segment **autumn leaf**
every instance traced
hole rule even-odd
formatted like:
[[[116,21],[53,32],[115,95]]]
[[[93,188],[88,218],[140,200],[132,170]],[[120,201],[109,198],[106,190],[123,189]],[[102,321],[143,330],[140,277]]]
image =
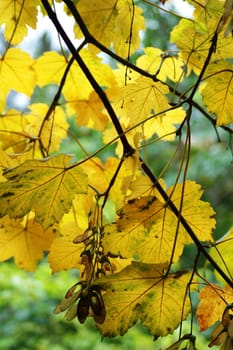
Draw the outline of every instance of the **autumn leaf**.
[[[93,206],[93,195],[89,191],[87,195],[77,194],[74,198],[70,209],[68,213],[64,214],[59,224],[59,228],[60,236],[55,238],[49,249],[48,261],[53,272],[57,272],[74,268],[80,268],[80,255],[84,249],[85,245],[81,242],[78,244],[76,244],[72,241],[79,235],[83,234],[88,227],[88,215],[90,211]]]
[[[0,5],[0,25],[5,23],[5,28],[4,33],[5,39],[12,44],[17,44],[22,41],[23,38],[27,35],[28,31],[28,26],[34,29],[36,28],[37,18],[37,6],[39,2],[38,0],[30,1],[32,0],[1,0]]]
[[[137,65],[143,69],[154,75],[159,79],[166,82],[167,77],[173,81],[179,81],[183,75],[183,71],[182,67],[184,63],[176,57],[170,56],[161,50],[157,48],[151,47],[147,47],[144,49],[145,55],[140,56],[137,60]]]
[[[76,118],[78,125],[82,125],[99,130],[101,131],[105,129],[109,120],[108,116],[107,115],[105,111],[104,113],[104,108],[103,104],[96,93],[94,92],[95,91],[91,92],[87,99],[80,99],[75,101],[75,100],[69,103],[69,106],[73,108],[76,112]]]
[[[215,284],[210,284],[205,287],[200,291],[199,296],[200,301],[197,308],[197,318],[200,329],[202,331],[206,330],[216,322],[221,319],[225,308],[227,304],[231,304],[233,297],[233,291],[230,286],[226,285],[224,289],[219,286]]]
[[[222,271],[232,279],[233,273],[232,261],[233,241],[233,227],[221,238],[220,238],[210,250],[209,252],[212,257],[217,264],[221,267]],[[214,271],[216,277],[218,281],[224,282],[224,281],[217,271]]]
[[[25,270],[30,271],[35,271],[38,262],[43,256],[44,251],[48,250],[52,242],[56,237],[56,228],[52,227],[45,231],[40,224],[35,222],[32,218],[26,218],[22,221],[10,219],[6,216],[0,220],[0,261],[4,261],[12,257],[14,257],[15,262],[19,268],[27,269]]]
[[[143,137],[144,139],[148,139],[152,137],[155,133],[157,134],[159,138],[163,139],[163,141],[174,141],[176,137],[176,132],[177,128],[176,126],[181,124],[184,119],[185,119],[186,113],[182,108],[178,108],[176,109],[171,109],[164,113],[158,114],[153,116],[143,124]]]
[[[233,122],[233,113],[232,109],[233,99],[233,75],[232,66],[229,62],[222,61],[221,62],[210,64],[207,69],[205,77],[205,81],[201,88],[201,92],[203,99],[204,104],[206,105],[209,111],[215,113],[217,120],[217,125],[229,124]]]
[[[158,200],[155,196],[140,197],[142,198],[131,198],[128,202],[118,213],[119,217],[116,223],[105,226],[105,235],[103,239],[103,244],[106,251],[119,256],[128,257],[133,256],[143,262],[148,263],[166,263],[172,258],[173,263],[177,261],[182,253],[185,245],[193,242],[181,224],[179,224],[177,219],[173,212],[169,209],[162,199]],[[175,189],[172,187],[168,188],[167,193],[171,194],[174,189],[171,199],[178,209],[180,206],[181,197],[183,200],[182,215],[192,228],[200,241],[212,241],[212,230],[215,225],[215,221],[212,217],[214,212],[210,205],[200,200],[202,193],[199,185],[191,181],[186,181],[185,190],[182,196],[182,184],[176,186]]]
[[[142,324],[148,328],[155,338],[166,335],[174,330],[182,319],[186,318],[190,307],[189,303],[185,302],[186,296],[186,287],[191,275],[185,272],[170,274],[165,278],[162,264],[154,265],[133,262],[130,266],[124,268],[121,272],[107,276],[95,282],[98,286],[105,290],[103,297],[106,310],[106,319],[103,325],[97,325],[103,336],[111,336],[122,335],[139,320]]]
[[[0,82],[1,88],[5,94],[8,94],[10,90],[14,89],[15,91],[24,93],[29,96],[31,96],[34,89],[35,83],[35,72],[32,67],[34,60],[30,57],[28,53],[24,52],[18,48],[9,48],[3,56],[0,56]]]
[[[203,66],[208,54],[211,43],[210,41],[214,33],[214,29],[217,24],[219,20],[219,17],[215,17],[214,19],[207,21],[205,20],[203,24],[200,20],[194,23],[190,20],[182,19],[179,23],[173,30],[171,34],[171,42],[175,42],[179,49],[179,58],[185,62],[188,68],[189,73],[192,69],[199,76],[200,71]],[[218,39],[218,45],[215,51],[212,55],[212,61],[215,62],[218,60],[220,60],[232,57],[233,44],[230,37],[226,38],[221,35]],[[204,9],[203,17],[207,18],[206,17],[206,12]],[[212,24],[214,20],[215,24]]]
[[[28,135],[33,139],[40,139],[41,144],[38,144],[37,149],[40,149],[42,143],[44,149],[48,154],[52,152],[58,151],[62,140],[66,137],[67,133],[68,126],[68,122],[66,120],[66,115],[64,111],[60,106],[56,106],[51,114],[47,117],[48,107],[46,104],[39,103],[35,103],[28,106],[30,110],[24,117],[26,125],[24,131]]]
[[[44,86],[53,83],[60,84],[62,78],[68,63],[68,59],[62,55],[55,52],[47,52],[38,58],[33,66],[37,74],[37,82],[39,86]],[[69,103],[67,106],[70,113],[74,113],[75,109],[72,106],[74,102],[80,99],[88,99],[93,89],[82,71],[75,61],[74,61],[69,70],[62,92]],[[91,73],[94,74],[96,81],[102,86],[110,86],[114,77],[112,71],[106,64],[103,64],[101,59],[95,55],[88,49],[83,49],[80,54]]]
[[[209,242],[213,241],[213,231],[215,227],[216,222],[215,217],[215,212],[209,203],[204,201],[200,199],[202,197],[203,191],[200,185],[193,181],[189,180],[185,182],[184,186],[181,184],[169,187],[167,191],[168,195],[170,195],[173,202],[177,208],[180,208],[181,202],[182,200],[182,215],[193,230],[199,240],[203,242]],[[184,229],[180,227],[182,231],[180,238],[183,239],[186,244],[192,243],[192,240]]]
[[[68,126],[65,113],[61,107],[57,106],[51,114],[47,116],[48,109],[49,109],[48,105],[41,103],[36,103],[28,106],[28,111],[22,112],[12,109],[9,110],[0,117],[0,132],[1,138],[0,142],[3,148],[9,152],[18,153],[29,152],[29,150],[33,148],[34,153],[34,157],[41,157],[41,146],[44,152],[46,149],[46,155],[50,152],[58,151],[62,140],[66,137]]]
[[[61,219],[64,214],[70,209],[75,193],[86,193],[87,189],[87,176],[79,166],[75,165],[66,165],[70,161],[70,157],[62,155],[45,160],[28,160],[18,167],[6,170],[5,175],[9,181],[0,184],[0,213],[1,217],[7,214],[13,218],[21,218],[31,210],[35,211],[35,220],[42,224],[45,229]]]
[[[84,249],[84,244],[74,244],[73,240],[77,235],[78,231],[75,229],[74,231],[74,224],[69,224],[71,225],[67,225],[67,231],[66,235],[56,238],[53,242],[50,247],[50,253],[49,251],[48,261],[53,272],[56,272],[64,270],[68,270],[74,268],[80,268],[80,255]]]
[[[77,4],[77,8],[84,21],[92,35],[95,35],[95,38],[108,47],[113,43],[115,51],[120,55],[127,56],[129,48],[129,43],[132,52],[139,47],[140,42],[139,31],[144,29],[144,19],[142,15],[142,9],[126,0],[99,0],[98,3],[94,0],[90,0],[88,8],[83,0]],[[75,31],[78,38],[83,36],[77,26]],[[92,21],[94,17],[96,21]]]
[[[124,106],[127,110],[129,120],[133,119],[132,120],[134,124],[143,121],[150,116],[159,112],[164,112],[170,108],[166,94],[168,94],[169,90],[166,86],[159,82],[154,82],[149,79],[144,77],[140,77],[133,83],[126,86],[124,90],[124,97],[123,95],[124,102]]]

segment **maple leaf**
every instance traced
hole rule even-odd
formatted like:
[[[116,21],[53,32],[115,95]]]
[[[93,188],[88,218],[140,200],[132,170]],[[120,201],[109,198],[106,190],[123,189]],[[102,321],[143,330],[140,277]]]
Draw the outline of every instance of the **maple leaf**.
[[[50,247],[49,251],[48,260],[53,272],[75,268],[80,268],[80,255],[84,249],[84,245],[81,241],[78,245],[73,242],[77,236],[82,234],[88,227],[88,215],[90,211],[93,206],[93,196],[89,191],[87,195],[77,194],[74,198],[71,209],[64,215],[59,224],[60,237],[56,237]]]
[[[109,47],[112,42],[115,50],[119,55],[127,56],[129,49],[129,44],[132,52],[139,47],[140,42],[139,31],[144,29],[144,19],[141,15],[142,11],[139,7],[126,0],[97,0],[90,0],[88,8],[83,0],[77,3],[77,8],[89,30],[95,37],[98,40],[103,44]],[[76,27],[75,31],[78,38],[82,37],[79,28]],[[92,21],[94,17],[96,21]]]
[[[108,116],[104,112],[104,108],[103,104],[96,93],[92,91],[89,96],[88,99],[82,99],[70,102],[69,105],[70,106],[76,111],[76,118],[78,125],[82,125],[99,130],[101,131],[105,129],[109,120]]]
[[[217,64],[213,63],[209,65],[206,71],[205,78],[205,82],[202,86],[200,90],[202,95],[204,104],[206,105],[209,111],[215,113],[217,120],[217,125],[228,124],[233,122],[233,113],[232,109],[233,99],[233,75],[232,66],[230,63],[223,61],[219,61]]]
[[[45,229],[61,219],[65,212],[70,209],[75,193],[86,193],[87,189],[87,176],[79,166],[75,165],[66,165],[70,161],[70,157],[62,155],[45,160],[29,160],[15,168],[9,169],[4,173],[8,180],[0,184],[0,213],[1,217],[7,214],[13,218],[19,218],[24,216],[31,210],[35,211],[35,220],[42,224]]]
[[[35,84],[35,73],[32,67],[34,60],[25,52],[17,48],[9,48],[2,57],[0,55],[0,84],[5,94],[8,94],[10,90],[14,89],[18,92],[21,92],[31,97]]]
[[[133,83],[127,85],[124,89],[124,93],[123,97],[124,101],[124,108],[126,108],[129,120],[132,118],[132,121],[135,123],[142,121],[144,122],[146,118],[150,116],[159,112],[164,112],[170,108],[166,95],[169,91],[168,87],[159,82],[154,82],[149,79],[144,77],[140,77]]]
[[[41,156],[41,145],[43,145],[43,150],[46,150],[47,153],[51,152],[58,151],[62,139],[66,137],[68,126],[65,113],[61,107],[57,105],[51,115],[46,117],[47,113],[49,107],[45,104],[37,103],[28,106],[29,111],[24,113],[16,110],[11,109],[4,113],[0,119],[0,123],[1,143],[3,148],[16,153],[21,153],[29,151],[34,146],[34,156],[36,155]],[[37,141],[36,148],[35,146],[36,140]]]
[[[26,269],[28,271],[35,271],[37,263],[43,256],[43,252],[48,250],[52,242],[56,236],[56,228],[52,227],[45,231],[40,224],[35,222],[33,218],[27,219],[26,217],[24,221],[10,219],[6,216],[0,220],[0,261],[3,261],[13,257],[18,267]]]
[[[215,284],[210,284],[205,287],[200,291],[199,296],[200,301],[197,308],[197,318],[201,331],[203,331],[207,329],[211,326],[217,321],[222,319],[222,315],[227,304],[232,303],[233,294],[233,290],[230,286],[226,285],[224,289],[219,286]]]
[[[233,227],[221,238],[220,238],[210,250],[209,252],[212,257],[215,261],[221,268],[225,273],[227,275],[231,278],[232,278],[233,274],[232,257],[233,245]],[[224,281],[217,271],[214,271],[216,277],[219,281],[224,282]]]
[[[46,52],[35,61],[34,68],[37,74],[37,82],[39,86],[44,86],[53,83],[59,84],[62,78],[68,62],[68,59],[62,55],[55,52]],[[71,66],[65,81],[62,91],[68,103],[67,107],[70,114],[74,113],[75,109],[72,107],[72,103],[80,99],[89,99],[89,96],[93,90],[90,84],[82,71],[75,61]],[[79,53],[90,71],[95,77],[96,81],[102,86],[108,86],[112,83],[113,77],[113,73],[109,66],[103,64],[101,59],[95,55],[87,47]]]
[[[54,273],[59,271],[66,270],[74,268],[80,268],[80,255],[84,249],[84,244],[74,244],[73,240],[77,235],[77,227],[74,231],[74,223],[71,224],[66,226],[67,230],[68,230],[66,235],[56,238],[51,245],[49,254],[48,259],[51,268]]]
[[[189,71],[193,70],[198,76],[204,64],[208,54],[210,46],[210,41],[214,34],[214,28],[216,27],[219,20],[219,16],[215,16],[213,20],[206,21],[206,10],[204,10],[203,18],[205,17],[204,23],[198,19],[198,21],[193,23],[192,20],[182,19],[176,27],[172,30],[171,35],[171,42],[175,42],[179,49],[179,58],[185,62],[189,69]],[[226,38],[221,34],[218,39],[218,45],[214,53],[213,51],[211,60],[214,62],[221,59],[231,58],[232,56],[233,45],[232,41],[230,37]]]
[[[156,115],[156,114],[148,120],[143,124],[143,139],[148,139],[154,135],[155,133],[164,141],[173,141],[176,137],[176,125],[180,125],[185,118],[186,114],[186,113],[182,108],[178,108],[176,109],[172,109],[166,112],[167,113],[163,113]]]
[[[167,55],[166,53],[161,50],[157,48],[151,47],[147,47],[144,49],[145,55],[140,56],[137,60],[137,65],[152,74],[155,74],[157,78],[165,82],[167,78],[171,79],[173,81],[179,81],[183,74],[183,70],[182,67],[184,62],[175,57]]]
[[[103,239],[104,250],[116,255],[127,257],[136,256],[140,261],[148,263],[167,263],[171,257],[173,251],[173,262],[177,261],[183,251],[184,245],[193,242],[181,224],[178,226],[177,218],[162,199],[159,200],[154,196],[143,197],[136,199],[130,199],[126,205],[118,212],[119,218],[115,224],[105,225],[105,235]],[[215,225],[215,221],[212,217],[214,212],[210,205],[200,200],[202,192],[199,185],[191,181],[187,181],[183,195],[182,194],[182,184],[178,185],[174,188],[168,188],[167,193],[170,194],[173,192],[172,197],[173,202],[179,209],[181,200],[183,197],[182,215],[192,228],[200,241],[212,241],[212,231]],[[175,252],[173,250],[175,244]]]
[[[23,38],[27,35],[28,31],[28,26],[34,29],[36,28],[37,18],[37,12],[38,14],[37,6],[39,2],[38,0],[30,1],[32,0],[1,0],[0,5],[0,25],[5,23],[5,28],[4,33],[5,39],[12,44],[17,44],[22,41]]]
[[[216,221],[214,217],[215,216],[215,212],[209,203],[201,200],[203,190],[200,185],[193,181],[187,180],[184,185],[180,184],[173,186],[169,187],[167,191],[168,195],[170,195],[173,202],[179,209],[182,201],[182,215],[193,230],[200,241],[210,242],[214,240],[212,234],[215,227]],[[193,242],[185,230],[184,230],[181,225],[180,229],[182,233],[181,236],[185,243],[189,244]]]
[[[98,326],[103,336],[111,336],[122,335],[139,320],[142,324],[148,328],[155,337],[167,335],[173,331],[182,319],[186,318],[190,308],[189,302],[185,302],[186,296],[186,286],[190,278],[190,273],[185,272],[170,274],[165,278],[163,274],[164,264],[153,265],[133,262],[128,266],[118,273],[104,277],[96,281],[95,284],[104,289],[103,298],[106,309],[106,318],[104,323]]]
[[[23,117],[22,113],[14,109],[10,109],[5,113],[1,115],[0,122],[0,132],[1,136],[0,141],[1,146],[3,149],[17,153],[23,152],[27,148],[28,142],[31,138],[25,132],[26,121]]]
[[[23,131],[33,139],[41,138],[40,139],[44,149],[46,149],[47,153],[58,151],[62,140],[66,137],[68,126],[65,113],[60,106],[56,106],[56,107],[50,116],[46,117],[48,110],[48,105],[40,103],[36,103],[28,106],[30,112],[25,115],[25,121],[26,125]],[[38,149],[40,146],[38,144]]]

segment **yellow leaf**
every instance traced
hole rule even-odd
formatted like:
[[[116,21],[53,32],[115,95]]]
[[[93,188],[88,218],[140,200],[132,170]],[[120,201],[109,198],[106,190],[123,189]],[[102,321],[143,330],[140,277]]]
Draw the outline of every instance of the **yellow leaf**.
[[[73,240],[77,235],[78,231],[76,230],[74,223],[70,223],[70,224],[66,226],[67,230],[67,234],[61,237],[56,238],[53,242],[50,247],[50,252],[48,258],[48,260],[52,270],[54,273],[59,271],[66,270],[74,268],[80,268],[79,262],[80,260],[80,255],[84,249],[84,244],[73,244]]]
[[[227,304],[231,304],[233,296],[233,291],[230,286],[226,285],[224,289],[219,286],[214,284],[210,284],[202,289],[200,293],[199,292],[199,297],[200,301],[197,308],[197,318],[201,331],[203,331],[207,329],[219,320],[221,320],[225,308]]]
[[[215,245],[211,248],[209,252],[212,257],[215,261],[221,268],[225,273],[227,275],[232,279],[233,273],[232,259],[233,245],[233,226],[221,239],[217,241]],[[216,277],[219,281],[224,282],[222,278],[217,271],[214,271]]]
[[[207,56],[210,44],[208,34],[200,30],[196,29],[195,24],[188,20],[182,19],[176,27],[172,30],[171,35],[171,42],[175,42],[179,49],[180,50],[179,55],[180,59],[187,63],[189,68],[194,70],[194,71],[198,76]]]
[[[4,33],[5,39],[12,44],[17,44],[22,41],[23,38],[27,35],[28,31],[28,26],[34,29],[36,28],[37,18],[37,12],[38,14],[37,6],[39,2],[38,0],[0,0],[0,25],[5,23],[5,28]]]
[[[0,177],[0,183],[6,181],[6,177],[1,173],[4,173],[5,169],[8,168],[15,167],[21,164],[27,160],[29,159],[27,153],[20,154],[14,155],[16,154],[11,155],[4,151],[0,148],[0,170],[1,168]]]
[[[183,71],[181,67],[184,65],[184,62],[173,56],[169,56],[164,52],[157,48],[151,47],[147,47],[144,49],[145,55],[140,56],[137,61],[138,66],[152,74],[156,74],[156,77],[164,82],[168,78],[174,81],[179,81],[183,75]]]
[[[145,121],[145,119],[154,114],[165,111],[170,108],[166,95],[169,91],[168,87],[159,82],[153,82],[152,80],[145,77],[139,77],[133,84],[129,84],[125,87],[124,92],[124,108],[128,109],[128,117],[130,121],[134,124]]]
[[[208,66],[205,77],[205,82],[201,89],[201,93],[203,97],[203,102],[207,107],[209,111],[215,113],[217,121],[217,125],[228,124],[233,122],[233,112],[232,108],[233,102],[233,77],[232,64],[224,61],[219,61],[217,64],[213,63]]]
[[[84,0],[77,3],[77,8],[89,30],[94,37],[103,44],[108,47],[113,44],[114,49],[120,56],[127,57],[130,44],[130,52],[131,54],[139,47],[140,43],[139,31],[144,29],[144,19],[142,15],[142,9],[141,9],[130,1],[126,0],[97,0],[90,0],[88,3]],[[82,35],[77,27],[76,29],[76,33],[79,38],[83,36]]]
[[[173,237],[166,235],[161,232],[153,230],[153,224],[158,216],[159,218],[165,206],[153,196],[148,197],[143,197],[140,199],[134,200],[130,200],[119,213],[120,217],[116,224],[106,225],[105,228],[105,234],[103,239],[103,243],[105,251],[121,256],[125,258],[136,257],[142,262],[155,263],[163,263],[168,261],[171,254],[171,250],[173,245],[174,235]]]
[[[176,135],[176,129],[175,125],[180,125],[184,119],[186,115],[186,113],[182,108],[178,108],[176,109],[172,109],[164,113],[157,115],[156,115],[148,120],[143,126],[143,135],[144,139],[148,139],[154,135],[156,133],[159,137],[163,139],[163,141],[172,141],[175,139]]]
[[[178,226],[178,219],[167,206],[162,199],[158,199],[154,196],[143,196],[139,198],[130,199],[126,205],[118,212],[119,218],[115,224],[105,225],[105,234],[103,238],[103,243],[105,251],[117,255],[129,258],[134,257],[145,263],[168,263],[172,257],[173,262],[177,261],[182,253],[185,244],[193,243],[191,239],[181,224]],[[182,195],[182,185],[177,185],[172,196],[172,200],[178,209],[183,195],[183,201],[182,214],[185,219],[193,230],[200,241],[212,241],[212,231],[215,225],[215,221],[212,217],[214,212],[210,205],[200,200],[202,192],[199,185],[187,180],[184,193]],[[169,188],[166,193],[171,194],[174,188]],[[175,244],[175,251],[173,249]]]
[[[166,277],[163,276],[164,268],[163,264],[153,265],[133,262],[130,266],[128,266],[118,273],[104,277],[94,282],[99,286],[105,290],[103,297],[106,310],[106,318],[104,323],[98,326],[103,336],[111,336],[122,335],[139,320],[142,324],[148,328],[155,337],[167,335],[175,329],[182,319],[186,318],[189,311],[189,303],[185,302],[186,296],[186,287],[191,275],[183,272],[176,274],[170,274]]]
[[[88,179],[89,185],[96,189],[99,193],[104,193],[109,184],[108,179],[109,179],[105,174],[105,166],[99,158],[92,157],[83,163],[82,162],[81,167],[84,171],[84,172],[88,174]],[[82,203],[82,207],[87,206]],[[115,158],[113,159],[117,162]]]
[[[10,219],[6,217],[0,220],[0,260],[3,261],[8,259],[14,257],[16,263],[18,267],[26,269],[28,271],[35,271],[37,263],[43,256],[43,252],[48,250],[52,242],[56,236],[56,228],[49,228],[48,230],[44,231],[40,224],[35,222],[33,219],[29,219],[26,223]]]
[[[37,74],[37,83],[40,87],[53,83],[59,84],[61,80],[64,73],[65,68],[67,64],[66,58],[58,53],[53,51],[48,51],[50,52],[46,52],[35,61],[34,68]]]
[[[68,61],[64,56],[54,52],[47,52],[36,60],[34,67],[37,73],[37,82],[40,87],[48,84],[55,83],[59,85],[65,71]],[[76,61],[74,61],[69,70],[62,92],[68,102],[72,103],[74,101],[81,99],[88,99],[93,89],[82,71],[78,66]],[[85,48],[81,52],[81,56],[90,71],[95,77],[95,78],[100,85],[105,87],[111,84],[113,77],[112,69],[107,65],[102,63],[100,58],[95,55],[93,55],[91,51]],[[74,109],[70,108],[68,103],[68,111],[74,111]]]
[[[44,228],[47,228],[57,221],[58,223],[63,216],[70,209],[75,193],[87,193],[87,176],[79,166],[66,164],[70,161],[70,157],[63,155],[45,160],[28,160],[21,165],[13,169],[9,169],[4,173],[8,181],[0,184],[0,213],[1,217],[7,214],[13,218],[22,217],[31,210],[35,211],[35,220],[42,224]]]
[[[5,93],[9,93],[12,89],[25,94],[31,96],[34,89],[35,83],[35,74],[34,70],[32,66],[34,61],[26,52],[24,52],[17,48],[9,48],[6,52],[2,57],[0,55],[0,83],[1,89],[3,89]]]
[[[173,30],[171,34],[171,42],[175,42],[180,51],[179,54],[179,58],[184,61],[188,65],[189,71],[192,69],[198,75],[204,64],[207,57],[213,36],[217,25],[219,21],[220,16],[215,17],[207,20],[203,18],[208,18],[205,8],[204,6],[202,10],[203,19],[202,17],[201,17],[204,22],[198,19],[195,23],[189,20],[183,19],[178,24]],[[225,38],[221,33],[218,38],[217,46],[216,51],[212,54],[211,58],[212,62],[222,59],[231,58],[233,49],[233,43],[230,37]]]
[[[6,108],[6,102],[8,101],[6,101],[8,93],[6,92],[8,91],[2,91],[1,89],[0,94],[0,115]]]
[[[82,99],[70,102],[69,105],[71,107],[75,110],[77,123],[79,125],[87,126],[87,127],[96,129],[101,131],[105,129],[109,119],[106,113],[104,113],[104,108],[103,104],[100,99],[96,93],[96,92],[92,91],[88,97],[87,99]]]
[[[45,104],[40,103],[36,103],[29,106],[30,112],[25,116],[25,120],[27,124],[24,130],[30,137],[35,139],[39,138],[44,148],[48,154],[55,151],[58,151],[62,140],[66,137],[68,126],[69,126],[66,120],[66,116],[64,111],[60,106],[56,106],[56,107],[49,117],[45,118],[49,107]],[[41,147],[37,144],[37,148]]]
[[[139,174],[141,175],[136,176],[135,180],[133,180],[129,187],[131,191],[131,195],[127,197],[128,200],[143,197],[149,196],[153,196],[162,201],[162,198],[160,194],[151,181],[147,176],[143,175]],[[165,182],[163,179],[159,179],[158,181],[163,189],[165,190],[166,188]]]
[[[26,124],[26,120],[23,116],[24,113],[11,109],[5,113],[1,115],[0,120],[0,144],[3,149],[9,151],[16,153],[24,152],[27,148],[28,144],[30,141],[30,136],[25,133]]]
[[[80,263],[80,255],[83,251],[85,247],[83,243],[76,244],[72,242],[77,236],[83,234],[88,227],[89,222],[89,214],[94,205],[93,200],[93,195],[89,191],[87,195],[77,194],[74,198],[71,209],[64,215],[59,224],[61,236],[56,238],[51,245],[48,260],[53,272],[57,272],[60,271],[74,268],[79,269],[84,267]]]
[[[181,184],[175,186],[175,189],[172,185],[166,192],[170,195],[173,202],[179,209],[183,197],[182,211],[182,215],[193,230],[197,237],[201,241],[213,241],[212,233],[215,227],[216,221],[214,217],[215,213],[209,202],[205,202],[200,199],[203,193],[201,186],[193,181],[189,180],[185,182],[184,191],[182,195],[183,189],[183,185]],[[192,243],[190,236],[186,233],[181,224],[180,226],[181,234],[178,236],[187,244]]]
[[[61,140],[66,137],[68,126],[66,119],[66,116],[63,110],[60,106],[56,106],[53,112],[47,117],[46,115],[49,108],[46,104],[39,103],[28,106],[29,111],[24,113],[12,109],[7,111],[7,113],[3,114],[0,119],[0,133],[1,137],[0,142],[3,148],[15,153],[28,152],[32,147],[34,152],[34,158],[37,154],[41,158],[41,147],[46,150],[46,154],[59,150]]]

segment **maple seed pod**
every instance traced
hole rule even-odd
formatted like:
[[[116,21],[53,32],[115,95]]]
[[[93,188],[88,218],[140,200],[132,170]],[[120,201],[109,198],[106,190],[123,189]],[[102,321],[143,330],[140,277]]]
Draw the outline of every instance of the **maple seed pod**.
[[[79,235],[74,238],[73,243],[77,244],[79,243],[83,243],[88,240],[89,240],[89,239],[93,234],[92,230],[88,229],[84,232],[84,233]]]
[[[96,322],[97,323],[102,324],[104,321],[106,316],[106,312],[103,300],[101,294],[96,292],[97,291],[93,291],[89,293],[90,301],[90,305],[92,310],[94,314],[94,318]]]
[[[73,320],[75,317],[77,313],[77,304],[73,304],[68,310],[65,315],[66,320],[69,321]]]
[[[79,288],[80,288],[79,291],[75,291],[77,292],[75,293],[80,292],[81,295],[82,287],[82,283],[80,282],[78,282],[75,284],[66,292],[65,297],[67,299],[71,297],[76,289]]]
[[[91,255],[90,251],[86,250],[87,251],[82,252],[80,256],[80,263],[83,265],[87,265],[91,263]]]
[[[109,272],[113,272],[113,269],[111,263],[109,261],[106,261],[102,264],[102,268],[105,273]]]
[[[87,297],[81,297],[78,303],[77,311],[77,315],[78,319],[81,324],[84,323],[89,313],[90,301],[90,300],[89,296],[85,296]]]

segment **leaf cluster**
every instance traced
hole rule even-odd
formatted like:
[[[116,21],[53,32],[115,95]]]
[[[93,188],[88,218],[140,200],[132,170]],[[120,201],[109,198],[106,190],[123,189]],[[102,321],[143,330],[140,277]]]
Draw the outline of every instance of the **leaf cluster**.
[[[192,121],[197,112],[209,122],[209,128],[222,128],[227,135],[232,135],[233,73],[232,61],[233,41],[229,34],[231,17],[228,1],[189,1],[193,8],[193,18],[181,18],[171,31],[166,50],[150,46],[141,48],[141,32],[146,33],[148,24],[143,9],[163,10],[166,16],[175,16],[173,12],[149,1],[109,0],[87,1],[2,0],[0,6],[0,22],[4,29],[5,46],[0,58],[0,167],[0,258],[3,262],[13,256],[18,266],[32,272],[39,261],[48,250],[48,260],[53,272],[75,268],[79,270],[79,280],[70,288],[54,313],[66,311],[66,319],[71,320],[77,316],[82,324],[89,315],[93,317],[102,336],[122,335],[139,320],[155,337],[165,336],[180,325],[180,339],[168,349],[177,349],[185,343],[187,349],[195,349],[195,337],[192,333],[192,320],[189,334],[182,334],[182,321],[194,312],[193,297],[198,292],[201,301],[198,307],[197,318],[202,330],[208,328],[217,320],[222,322],[209,346],[222,343],[222,349],[228,349],[232,341],[232,303],[227,293],[233,288],[231,263],[229,256],[232,246],[232,229],[219,242],[214,239],[215,213],[210,203],[203,201],[201,186],[188,178],[188,173],[192,143]],[[49,18],[58,35],[60,50],[44,52],[36,59],[18,46],[27,35],[29,28],[36,28],[38,13]],[[153,164],[147,163],[147,150],[150,145],[173,143],[176,149],[159,175],[154,173]],[[89,153],[69,128],[70,117],[74,119],[77,127],[99,131],[104,145]],[[79,160],[61,152],[62,139],[72,136],[84,155]],[[24,111],[11,108],[6,102],[12,90],[26,95],[31,100]],[[54,85],[56,91],[49,102],[33,102],[33,92]],[[73,29],[75,41],[71,39],[57,12],[61,2],[68,17],[74,21]],[[200,264],[201,258],[214,269],[219,286],[210,283]],[[190,244],[195,245],[195,256],[187,268],[181,268],[185,249]],[[222,304],[207,322],[207,316],[212,304],[209,298],[209,287]],[[166,182],[166,174],[180,159],[175,181],[168,186]],[[115,145],[115,153],[104,161],[100,153],[108,148]]]

